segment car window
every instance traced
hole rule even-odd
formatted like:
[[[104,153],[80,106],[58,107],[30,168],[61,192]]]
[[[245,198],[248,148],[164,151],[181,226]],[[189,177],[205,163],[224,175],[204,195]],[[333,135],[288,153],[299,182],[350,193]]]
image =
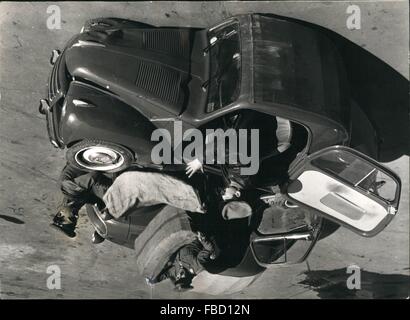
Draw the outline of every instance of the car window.
[[[342,150],[333,150],[313,160],[312,164],[321,169],[335,174],[339,177],[356,187],[360,188],[373,194],[383,199],[390,201],[394,200],[396,191],[396,185],[394,180],[390,176],[386,175],[383,171],[379,170],[369,163],[359,159],[353,155]]]
[[[240,44],[239,25],[237,21],[219,28],[208,32],[210,67],[210,77],[207,84],[208,90],[208,96],[207,113],[221,108],[233,102],[238,98],[240,89],[240,82],[241,60]]]

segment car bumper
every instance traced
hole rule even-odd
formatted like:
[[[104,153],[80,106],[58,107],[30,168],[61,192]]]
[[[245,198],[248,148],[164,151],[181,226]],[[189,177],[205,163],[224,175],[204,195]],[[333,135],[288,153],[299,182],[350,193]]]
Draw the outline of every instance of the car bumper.
[[[101,214],[101,213],[96,205],[93,205],[88,211],[87,209],[87,213],[91,223],[98,234],[104,238],[107,238],[108,232],[108,228],[106,222],[103,218]]]
[[[54,118],[51,106],[47,99],[41,99],[40,101],[39,112],[44,115],[46,116],[47,130],[49,138],[50,141],[53,146],[57,148],[63,148],[62,144],[59,140],[57,135],[56,128],[54,124]]]
[[[55,105],[64,98],[63,89],[59,83],[59,70],[61,64],[62,56],[58,50],[53,50],[50,58],[50,62],[53,66],[51,74],[49,79],[48,86],[47,99],[40,99],[39,112],[46,116],[47,130],[50,142],[54,147],[63,149],[64,145],[59,137],[58,133],[57,122],[57,117],[55,109]]]
[[[97,205],[87,205],[86,208],[88,217],[92,225],[97,233],[102,237],[110,241],[120,245],[125,246],[129,248],[134,248],[134,239],[128,237],[130,225],[128,220],[117,220],[113,218],[107,218],[99,209]]]

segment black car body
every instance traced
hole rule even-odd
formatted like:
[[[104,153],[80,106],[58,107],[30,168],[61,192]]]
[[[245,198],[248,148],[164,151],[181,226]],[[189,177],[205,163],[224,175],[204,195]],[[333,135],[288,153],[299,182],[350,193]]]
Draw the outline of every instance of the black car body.
[[[335,229],[330,221],[347,226],[361,235],[372,236],[381,231],[393,217],[398,207],[400,192],[400,180],[393,172],[377,164],[377,136],[366,115],[350,98],[349,87],[342,60],[335,46],[327,36],[312,26],[282,17],[257,14],[250,14],[230,18],[209,29],[158,27],[121,19],[103,18],[89,21],[78,35],[70,40],[55,62],[49,83],[48,99],[42,100],[40,110],[47,115],[49,137],[54,146],[68,149],[68,160],[83,169],[106,171],[115,171],[136,163],[140,166],[152,166],[150,154],[155,142],[151,141],[151,133],[158,128],[172,129],[174,121],[181,120],[184,129],[205,127],[214,120],[242,110],[251,110],[290,121],[300,141],[286,166],[291,181],[287,191],[288,198],[302,209],[314,213],[315,221],[311,225],[279,232],[260,229],[258,224],[250,236],[250,244],[237,268],[229,269],[228,274],[241,276],[258,273],[271,264],[304,261],[321,234],[326,233],[324,226]],[[104,221],[97,208],[88,207],[89,215],[98,232],[103,236],[117,243],[132,247],[135,240],[150,220],[134,213],[121,220]],[[230,44],[225,57],[227,73],[223,96],[217,92],[212,80],[218,70],[212,56],[213,47],[228,39]],[[313,174],[335,188],[306,200],[306,189],[315,189],[306,172]],[[90,157],[84,160],[84,152],[97,146],[99,151],[110,150],[113,161],[107,165],[96,162]],[[380,182],[379,172],[389,179],[390,197],[381,196],[374,185]],[[377,220],[362,220],[369,208],[377,211]],[[296,243],[305,243],[291,259],[289,249],[297,247]],[[269,190],[260,185],[254,187],[267,192],[263,198],[269,202]],[[120,165],[115,166],[118,157],[122,158]],[[346,198],[343,192],[358,201]],[[340,195],[336,190],[344,190]]]
[[[201,86],[210,78],[210,60],[203,50],[208,46],[207,29],[162,28],[146,27],[115,21],[114,27],[108,26],[111,20],[107,19],[88,27],[70,40],[55,65],[50,80],[48,101],[53,112],[50,116],[50,136],[54,145],[65,148],[86,139],[96,139],[117,143],[133,151],[140,163],[150,162],[150,146],[146,147],[153,129],[169,125],[169,119],[181,119],[186,126],[198,127],[235,109],[251,109],[303,123],[311,132],[310,153],[329,145],[349,143],[350,117],[351,108],[348,91],[348,86],[340,58],[330,40],[310,29],[286,20],[256,15],[237,16],[223,23],[238,23],[240,34],[240,91],[236,100],[217,110],[212,110],[207,106],[209,90],[203,90]],[[272,88],[266,85],[272,83],[277,86]],[[79,100],[88,104],[75,104]],[[133,129],[138,124],[138,130]]]

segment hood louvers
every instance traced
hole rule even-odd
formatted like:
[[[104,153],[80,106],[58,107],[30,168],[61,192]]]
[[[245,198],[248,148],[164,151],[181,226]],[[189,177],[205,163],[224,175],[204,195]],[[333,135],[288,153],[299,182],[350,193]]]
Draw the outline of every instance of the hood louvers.
[[[175,30],[148,30],[143,32],[143,36],[142,39],[143,43],[143,47],[149,50],[164,52],[174,56],[180,56],[188,58],[190,53],[189,34],[186,32]]]
[[[137,77],[135,83],[137,87],[158,98],[165,102],[173,104],[177,103],[179,99],[181,86],[181,74],[178,72],[163,66],[141,61],[137,68]]]

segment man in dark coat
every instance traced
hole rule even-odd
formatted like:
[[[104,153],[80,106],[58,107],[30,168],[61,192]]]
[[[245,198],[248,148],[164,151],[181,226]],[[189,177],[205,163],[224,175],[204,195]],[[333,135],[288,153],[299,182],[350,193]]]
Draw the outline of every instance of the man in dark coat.
[[[198,238],[192,242],[180,248],[172,257],[159,276],[153,280],[148,280],[148,282],[152,284],[168,279],[172,280],[176,290],[181,291],[187,290],[192,288],[191,284],[194,277],[209,266],[219,255],[219,249],[214,241],[205,237],[203,233],[198,232]]]
[[[57,228],[70,237],[75,237],[75,232],[74,231],[77,223],[79,210],[87,203],[100,203],[102,198],[106,191],[112,183],[113,179],[99,172],[85,172],[67,164],[62,171],[59,181],[60,181],[60,188],[63,195],[63,199],[57,210],[57,213],[53,219],[52,226]]]

